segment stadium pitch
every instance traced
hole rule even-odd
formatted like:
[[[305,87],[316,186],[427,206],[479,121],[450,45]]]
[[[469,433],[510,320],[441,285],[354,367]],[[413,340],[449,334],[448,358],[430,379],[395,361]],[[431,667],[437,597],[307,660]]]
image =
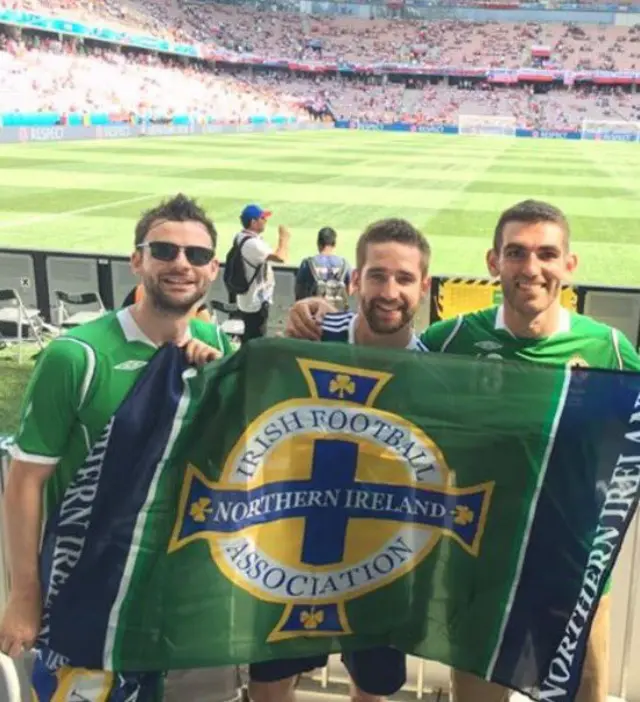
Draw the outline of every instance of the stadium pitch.
[[[292,231],[291,265],[313,251],[318,228],[331,225],[338,230],[341,252],[352,260],[357,236],[368,223],[382,217],[406,217],[427,234],[434,250],[433,273],[485,276],[484,255],[500,210],[529,197],[549,200],[565,210],[572,224],[575,249],[581,257],[578,281],[632,286],[640,281],[640,144],[631,143],[562,141],[469,136],[464,137],[337,130],[320,132],[301,132],[25,144],[3,146],[0,158],[0,246],[129,254],[134,223],[142,210],[179,191],[196,197],[207,207],[220,233],[219,253],[222,258],[239,226],[238,216],[244,204],[255,201],[275,212],[267,234],[275,242],[277,224],[286,224]]]

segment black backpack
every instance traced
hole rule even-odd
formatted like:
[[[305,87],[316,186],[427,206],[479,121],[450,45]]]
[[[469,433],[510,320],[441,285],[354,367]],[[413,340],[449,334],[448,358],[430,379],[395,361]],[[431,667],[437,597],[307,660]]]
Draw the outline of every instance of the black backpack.
[[[241,239],[236,238],[231,248],[227,254],[223,274],[223,281],[230,295],[234,296],[247,293],[250,287],[256,278],[260,270],[260,266],[254,266],[243,259],[241,252],[244,245],[252,236],[248,235]],[[250,279],[247,279],[245,267],[245,263],[255,269]]]
[[[347,261],[343,261],[339,269],[318,267],[312,257],[308,259],[308,265],[314,281],[314,287],[312,291],[312,296],[317,296],[322,297],[335,307],[338,311],[345,311],[349,308],[348,292],[345,280],[348,269]]]

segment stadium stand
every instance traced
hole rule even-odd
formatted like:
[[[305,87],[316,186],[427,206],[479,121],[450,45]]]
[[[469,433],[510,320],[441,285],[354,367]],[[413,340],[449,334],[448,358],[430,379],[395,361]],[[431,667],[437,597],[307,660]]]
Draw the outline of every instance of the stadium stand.
[[[194,115],[214,115],[225,122],[236,122],[255,114],[307,117],[305,112],[295,107],[288,107],[281,98],[237,78],[211,72],[142,54],[126,56],[114,50],[102,49],[75,49],[73,42],[48,40],[44,42],[18,41],[5,37],[0,42],[0,112],[33,112],[52,110],[62,113],[90,111],[118,115],[126,122],[131,114],[146,115],[161,118],[170,116],[177,111]]]
[[[426,67],[442,66],[489,67],[514,68],[531,65],[531,45],[550,46],[551,54],[545,65],[574,70],[640,70],[640,26],[578,25],[566,22],[557,24],[493,22],[485,23],[450,20],[439,21],[364,19],[352,17],[318,17],[289,12],[260,11],[246,6],[211,3],[190,3],[183,0],[105,0],[99,3],[88,0],[27,0],[17,3],[10,0],[0,0],[0,7],[18,7],[53,16],[94,21],[100,19],[110,27],[132,29],[182,41],[204,42],[238,52],[247,52],[263,58],[316,59],[350,61],[367,64],[395,61]]]
[[[578,71],[640,71],[640,26],[475,22],[455,20],[414,21],[307,15],[238,4],[190,3],[185,0],[26,0],[20,3],[0,0],[0,8],[17,8],[65,18],[97,22],[121,30],[142,32],[176,41],[197,42],[224,53],[228,60],[208,65],[149,53],[113,50],[105,45],[5,31],[0,37],[0,112],[106,112],[128,121],[133,115],[162,118],[185,113],[195,118],[212,117],[218,122],[239,123],[256,116],[310,119],[305,104],[329,108],[334,119],[411,122],[417,124],[456,124],[460,114],[513,117],[517,127],[528,129],[580,130],[584,120],[638,121],[640,106],[632,87],[557,83],[535,91],[532,85],[508,84],[496,75],[485,81],[415,76],[410,83],[400,75],[387,80],[369,73],[311,72],[313,60],[361,66],[399,61],[414,71],[450,68],[498,70],[528,67]],[[284,59],[300,63],[305,72],[236,64],[245,52],[260,60]],[[531,51],[534,46],[549,47],[543,58]],[[287,7],[286,0],[268,7]]]
[[[526,87],[491,85],[484,83],[462,83],[456,86],[416,81],[408,88],[402,83],[384,82],[377,78],[340,78],[322,75],[302,77],[289,71],[253,71],[235,68],[233,74],[143,53],[123,53],[110,49],[77,45],[72,41],[16,39],[2,33],[0,37],[0,112],[38,112],[52,110],[62,114],[74,112],[105,112],[126,122],[133,115],[149,115],[155,118],[170,118],[174,113],[188,114],[196,118],[213,115],[220,122],[237,123],[257,115],[294,117],[300,120],[311,119],[301,105],[309,103],[329,104],[336,119],[359,119],[375,121],[410,121],[417,124],[456,123],[460,114],[514,116],[518,127],[534,129],[579,129],[583,120],[639,120],[640,108],[635,94],[616,87],[580,87],[569,90],[559,89],[538,95]]]

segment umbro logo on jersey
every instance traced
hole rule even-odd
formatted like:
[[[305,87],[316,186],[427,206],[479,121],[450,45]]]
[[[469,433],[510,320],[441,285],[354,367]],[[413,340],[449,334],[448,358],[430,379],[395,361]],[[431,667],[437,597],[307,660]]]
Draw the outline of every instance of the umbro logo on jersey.
[[[488,340],[484,341],[476,342],[474,345],[482,350],[487,351],[495,351],[503,347],[503,345],[497,342]]]
[[[114,370],[134,371],[139,369],[147,365],[147,361],[129,360],[114,366]]]

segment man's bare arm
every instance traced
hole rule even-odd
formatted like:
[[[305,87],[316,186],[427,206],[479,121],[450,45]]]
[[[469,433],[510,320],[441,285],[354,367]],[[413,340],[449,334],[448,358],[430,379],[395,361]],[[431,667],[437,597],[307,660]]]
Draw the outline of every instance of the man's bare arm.
[[[37,636],[40,624],[42,595],[40,586],[39,557],[43,508],[43,491],[45,483],[55,469],[55,465],[30,462],[14,459],[11,464],[3,501],[5,518],[4,531],[9,557],[9,570],[11,586],[9,600],[0,625],[0,651],[15,657],[32,646]]]
[[[279,234],[278,245],[275,251],[266,258],[270,261],[282,263],[286,263],[289,257],[289,253],[290,231],[283,226],[279,226]]]

